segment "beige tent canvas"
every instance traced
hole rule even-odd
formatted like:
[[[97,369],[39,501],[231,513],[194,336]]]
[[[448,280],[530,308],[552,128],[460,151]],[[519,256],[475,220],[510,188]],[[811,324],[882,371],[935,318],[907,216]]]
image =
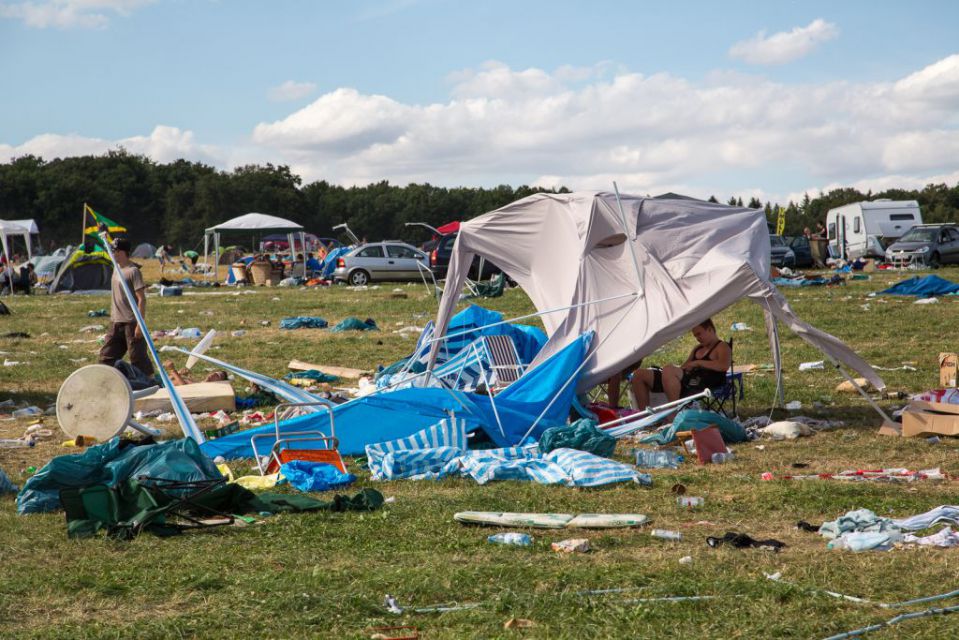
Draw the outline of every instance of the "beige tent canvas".
[[[565,194],[536,194],[463,223],[452,251],[447,280],[436,323],[436,336],[443,336],[475,254],[495,263],[526,291],[542,318],[549,340],[532,366],[536,366],[586,331],[596,331],[591,352],[583,367],[578,391],[586,391],[744,297],[764,307],[776,370],[780,369],[777,333],[777,320],[836,363],[848,366],[880,391],[886,386],[876,372],[845,343],[801,320],[770,281],[770,244],[765,212],[680,197],[651,198],[602,192],[580,192]],[[434,341],[431,363],[441,343]]]

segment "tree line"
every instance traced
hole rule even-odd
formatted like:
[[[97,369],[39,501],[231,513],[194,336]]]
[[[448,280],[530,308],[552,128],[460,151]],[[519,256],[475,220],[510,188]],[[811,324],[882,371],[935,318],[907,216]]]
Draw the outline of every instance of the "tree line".
[[[226,172],[202,163],[182,160],[164,164],[119,150],[100,155],[46,160],[29,154],[0,165],[0,219],[36,218],[45,244],[75,244],[80,240],[83,202],[126,226],[134,242],[169,243],[180,249],[199,248],[205,229],[238,215],[256,211],[294,220],[321,237],[335,236],[332,227],[345,221],[359,237],[424,240],[427,234],[405,227],[405,222],[425,222],[436,227],[452,220],[465,220],[545,189],[524,186],[514,187],[503,185],[491,188],[441,187],[425,184],[393,185],[383,181],[363,186],[343,187],[321,180],[302,185],[302,178],[283,165],[247,165]],[[876,193],[843,188],[782,205],[751,198],[745,206],[765,209],[768,219],[775,224],[778,206],[786,208],[786,233],[793,235],[824,220],[828,209],[854,202],[879,198],[919,201],[925,222],[959,221],[959,185],[931,184],[920,190],[892,189]],[[743,198],[733,196],[726,202],[743,207]]]

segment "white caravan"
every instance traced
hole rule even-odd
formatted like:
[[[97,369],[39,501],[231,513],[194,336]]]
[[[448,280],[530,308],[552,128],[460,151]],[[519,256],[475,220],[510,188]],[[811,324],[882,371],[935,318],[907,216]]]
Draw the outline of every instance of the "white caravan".
[[[916,201],[894,201],[887,198],[844,205],[828,211],[826,221],[830,253],[835,257],[854,259],[865,256],[884,257],[886,247],[915,225],[922,223],[920,208]]]

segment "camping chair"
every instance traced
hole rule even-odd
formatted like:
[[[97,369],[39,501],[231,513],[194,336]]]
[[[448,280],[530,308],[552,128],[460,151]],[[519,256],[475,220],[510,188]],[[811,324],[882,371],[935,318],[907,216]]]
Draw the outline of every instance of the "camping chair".
[[[129,478],[114,487],[103,485],[60,490],[60,500],[65,510],[69,537],[89,537],[104,528],[108,537],[127,540],[134,538],[146,528],[160,535],[169,535],[186,530],[233,523],[233,517],[196,501],[218,488],[226,486],[226,478],[185,482],[142,476],[137,479]],[[203,513],[219,517],[215,522],[207,522],[194,517],[190,514]]]
[[[738,415],[737,406],[737,401],[744,398],[743,373],[735,371],[733,355],[733,339],[729,338],[728,342],[730,349],[730,367],[726,374],[725,384],[718,388],[711,390],[712,396],[704,401],[705,408],[725,415],[733,419]],[[731,406],[731,412],[726,408],[727,401]]]
[[[500,390],[519,380],[525,369],[512,338],[506,335],[489,335],[482,338],[485,354],[493,373],[493,378],[489,382],[491,392]]]
[[[330,464],[346,474],[346,465],[338,450],[338,440],[335,436],[334,418],[333,409],[326,400],[320,401],[297,403],[280,403],[274,411],[274,434],[258,434],[251,437],[251,445],[260,475],[275,474],[284,463],[294,460],[303,460]],[[318,406],[324,408],[330,415],[330,436],[318,430],[299,431],[280,433],[279,425],[282,413],[285,420],[285,411],[309,406]],[[256,440],[271,437],[274,441],[268,456],[261,456],[256,445]],[[293,443],[303,443],[308,442],[321,444],[323,448],[287,448]]]

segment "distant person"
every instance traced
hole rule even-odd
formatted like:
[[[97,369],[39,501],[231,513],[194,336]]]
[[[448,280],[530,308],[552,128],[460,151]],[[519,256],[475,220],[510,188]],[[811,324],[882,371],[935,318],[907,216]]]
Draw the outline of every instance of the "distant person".
[[[805,227],[803,231],[803,235],[807,240],[811,240],[814,237],[812,232],[810,228],[809,227]]]
[[[166,264],[170,262],[172,257],[171,255],[172,247],[168,245],[160,245],[155,252],[155,257],[159,262],[161,275],[164,271]]]
[[[20,291],[27,295],[31,295],[33,287],[37,284],[38,278],[32,263],[29,262],[20,267],[19,275],[14,285],[13,292]]]
[[[322,263],[311,253],[307,253],[306,270],[309,272],[316,272],[322,270]]]
[[[183,252],[183,256],[189,260],[191,265],[190,270],[191,272],[195,271],[196,265],[199,258],[199,254],[196,251],[190,250]]]
[[[816,233],[817,239],[827,239],[828,235],[826,226],[821,221],[817,221],[816,226]]]
[[[104,344],[99,353],[99,363],[111,366],[128,354],[130,362],[147,376],[153,376],[154,369],[147,352],[146,342],[135,316],[133,309],[126,298],[120,278],[124,279],[134,296],[141,315],[146,316],[146,287],[139,267],[130,261],[130,241],[125,239],[116,239],[113,243],[113,250],[119,269],[114,271],[111,283],[111,292],[112,296],[110,317],[111,321]]]
[[[650,406],[650,392],[665,393],[670,402],[711,389],[722,387],[726,381],[726,373],[731,365],[732,353],[729,344],[719,339],[714,323],[709,319],[693,327],[692,334],[698,343],[682,366],[667,365],[663,368],[645,368],[636,370],[632,377],[632,388],[636,397],[639,411]]]

